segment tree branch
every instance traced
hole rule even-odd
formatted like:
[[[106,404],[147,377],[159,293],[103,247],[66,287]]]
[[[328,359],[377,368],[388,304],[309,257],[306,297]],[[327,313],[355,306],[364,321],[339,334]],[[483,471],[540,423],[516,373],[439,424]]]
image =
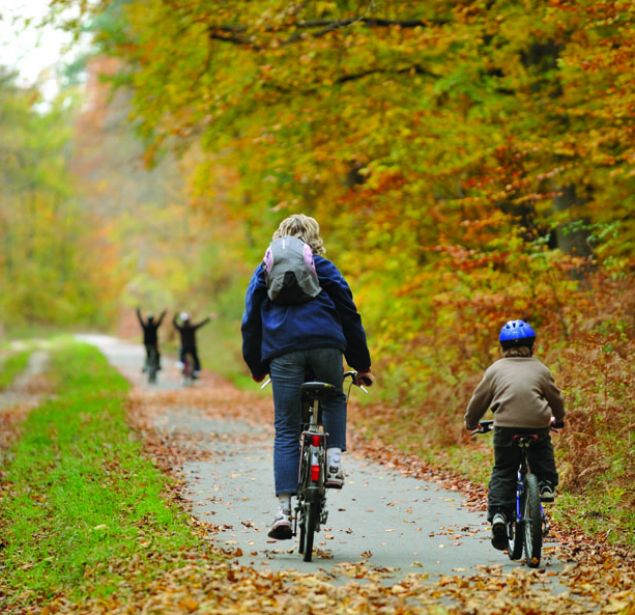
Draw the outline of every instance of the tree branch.
[[[227,26],[216,27],[211,25],[208,29],[208,35],[210,39],[233,44],[238,46],[247,47],[259,52],[262,48],[250,40],[235,33],[239,30],[233,31]]]
[[[266,27],[263,32],[272,33],[285,31],[295,27],[302,30],[309,30],[317,28],[322,28],[321,30],[307,34],[296,32],[281,44],[289,44],[303,39],[307,36],[317,38],[324,36],[332,32],[358,23],[370,28],[381,27],[396,27],[409,29],[430,27],[432,25],[446,25],[450,21],[441,19],[433,20],[397,20],[381,18],[360,17],[341,20],[322,20],[300,21],[290,24],[285,28],[274,26]],[[247,26],[239,25],[215,25],[209,27],[210,38],[221,41],[261,49],[250,40],[238,35],[247,31]]]
[[[446,25],[450,21],[441,19],[435,20],[395,20],[382,18],[360,17],[341,20],[316,20],[300,22],[296,22],[294,25],[299,28],[339,28],[348,26],[357,23],[361,23],[369,27],[385,27],[396,26],[404,28],[428,27],[431,25]]]
[[[441,77],[419,65],[415,64],[398,69],[388,68],[374,68],[356,73],[345,74],[338,77],[333,81],[334,86],[360,80],[373,75],[382,74],[406,74],[413,73],[419,75],[423,75],[437,79]],[[320,89],[320,85],[316,84],[310,87],[299,89],[295,89],[278,84],[264,84],[270,88],[281,93],[288,94],[295,93],[303,95],[308,95],[316,93]]]

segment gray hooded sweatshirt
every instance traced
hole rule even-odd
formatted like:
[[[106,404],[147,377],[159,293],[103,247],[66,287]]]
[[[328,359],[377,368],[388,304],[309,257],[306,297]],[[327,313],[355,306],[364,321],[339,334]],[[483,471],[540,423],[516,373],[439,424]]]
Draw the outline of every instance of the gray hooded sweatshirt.
[[[465,423],[468,428],[474,428],[490,407],[494,413],[495,426],[518,428],[544,428],[549,427],[552,415],[557,421],[563,420],[565,413],[561,392],[555,384],[549,369],[538,359],[531,357],[506,357],[498,360],[487,369],[480,383],[476,388],[465,413]]]

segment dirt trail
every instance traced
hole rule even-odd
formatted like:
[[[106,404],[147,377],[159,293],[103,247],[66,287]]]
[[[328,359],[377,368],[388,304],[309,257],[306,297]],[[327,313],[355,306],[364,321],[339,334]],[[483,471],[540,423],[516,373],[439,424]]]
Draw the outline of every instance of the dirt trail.
[[[165,359],[158,386],[147,385],[140,370],[144,354],[142,347],[104,336],[82,336],[85,340],[97,345],[108,358],[135,386],[132,396],[133,414],[149,439],[159,443],[178,467],[184,482],[184,497],[189,499],[193,515],[208,525],[215,543],[242,563],[263,570],[325,570],[334,578],[360,564],[371,566],[391,583],[411,573],[426,574],[432,580],[442,575],[472,575],[480,570],[494,568],[503,572],[518,570],[522,567],[492,549],[483,513],[469,510],[462,495],[431,482],[416,479],[355,455],[346,455],[347,482],[343,491],[330,493],[328,499],[329,518],[326,528],[316,536],[317,554],[312,564],[304,563],[296,551],[296,541],[271,541],[266,535],[276,504],[273,494],[272,457],[272,415],[270,395],[242,392],[223,380],[207,375],[192,388],[182,388],[174,363]],[[558,592],[557,574],[563,566],[552,557],[554,545],[546,544],[542,580]]]
[[[20,425],[30,410],[38,405],[49,390],[49,387],[44,374],[48,360],[48,353],[44,350],[35,350],[31,355],[27,366],[24,372],[18,375],[16,379],[8,389],[0,392],[0,461],[2,461],[2,453],[18,435]]]

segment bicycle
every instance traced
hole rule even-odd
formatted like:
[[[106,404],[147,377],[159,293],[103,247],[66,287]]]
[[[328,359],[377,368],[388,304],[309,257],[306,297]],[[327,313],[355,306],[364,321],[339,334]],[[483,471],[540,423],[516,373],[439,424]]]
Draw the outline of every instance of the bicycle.
[[[156,347],[150,346],[149,352],[146,364],[146,368],[149,383],[152,384],[156,383],[159,366],[159,362],[158,351]]]
[[[302,402],[302,423],[303,427],[300,440],[300,460],[297,495],[293,525],[293,536],[299,535],[299,553],[303,554],[303,561],[308,562],[312,561],[314,536],[327,521],[328,513],[326,506],[326,448],[328,435],[324,430],[322,423],[322,411],[321,404],[324,400],[337,394],[338,388],[325,382],[309,381],[301,384]],[[353,371],[346,371],[343,378],[351,377],[351,382],[346,397],[347,402],[357,373]],[[359,386],[366,392],[365,387]]]
[[[516,508],[514,518],[509,521],[507,525],[508,555],[511,560],[519,560],[524,551],[526,563],[530,567],[535,568],[540,565],[543,539],[549,532],[549,519],[541,503],[539,486],[537,476],[531,472],[528,457],[528,451],[532,444],[539,439],[539,434],[517,434],[512,438],[520,448],[521,454],[521,461],[518,469],[516,491]],[[475,434],[491,432],[494,420],[481,420]],[[563,427],[563,423],[552,424],[552,429],[557,429]]]
[[[194,358],[190,352],[186,352],[183,357],[182,365],[181,370],[182,382],[183,386],[188,386],[192,385],[195,379],[194,374]]]

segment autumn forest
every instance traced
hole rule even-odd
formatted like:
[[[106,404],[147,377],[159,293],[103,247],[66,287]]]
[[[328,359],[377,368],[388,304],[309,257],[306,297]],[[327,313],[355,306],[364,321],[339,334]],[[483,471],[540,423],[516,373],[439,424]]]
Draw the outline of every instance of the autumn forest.
[[[294,212],[317,218],[328,253],[349,280],[367,332],[378,386],[351,418],[361,440],[370,433],[385,445],[468,475],[474,450],[461,425],[464,408],[485,367],[498,357],[497,334],[504,321],[521,317],[537,328],[537,354],[552,370],[566,400],[568,428],[557,444],[563,495],[558,519],[616,543],[633,545],[635,385],[635,7],[630,1],[550,0],[348,0],[293,2],[286,0],[52,0],[50,17],[68,31],[90,33],[91,47],[76,65],[65,67],[63,91],[45,107],[36,88],[20,87],[8,68],[0,70],[0,325],[6,337],[34,330],[102,330],[136,337],[133,307],[216,316],[200,342],[206,367],[244,387],[253,387],[240,353],[240,324],[246,285],[279,222]],[[619,528],[630,528],[630,540],[616,534]]]

